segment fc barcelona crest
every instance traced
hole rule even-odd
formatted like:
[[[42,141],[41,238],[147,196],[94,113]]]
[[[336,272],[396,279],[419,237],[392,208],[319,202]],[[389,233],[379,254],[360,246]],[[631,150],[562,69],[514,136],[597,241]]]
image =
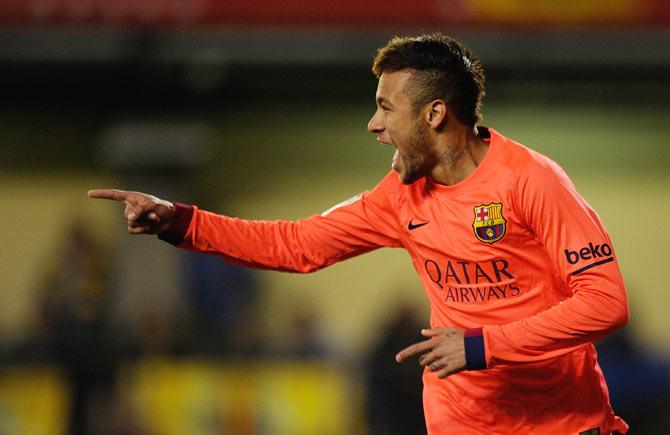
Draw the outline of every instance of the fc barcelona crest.
[[[474,206],[474,217],[473,228],[476,238],[485,243],[492,244],[502,239],[506,231],[506,221],[502,213],[503,203],[491,203],[486,205]]]

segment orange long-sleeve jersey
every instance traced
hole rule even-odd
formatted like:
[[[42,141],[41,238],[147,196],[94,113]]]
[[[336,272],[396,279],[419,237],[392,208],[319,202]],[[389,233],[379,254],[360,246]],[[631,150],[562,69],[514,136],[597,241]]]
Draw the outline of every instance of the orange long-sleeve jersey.
[[[307,273],[380,247],[404,247],[408,252],[431,303],[431,327],[455,326],[466,329],[465,342],[467,370],[441,380],[428,370],[424,372],[424,404],[428,434],[515,434],[526,433],[563,434],[627,432],[627,425],[612,412],[607,389],[592,343],[625,324],[629,318],[625,288],[610,239],[597,215],[576,191],[571,181],[555,162],[489,129],[479,128],[490,145],[484,159],[469,177],[454,186],[436,184],[427,177],[405,186],[394,172],[389,173],[376,187],[320,215],[296,221],[250,221],[215,214],[179,204],[175,224],[162,238],[185,249],[219,255],[227,260],[250,267]]]

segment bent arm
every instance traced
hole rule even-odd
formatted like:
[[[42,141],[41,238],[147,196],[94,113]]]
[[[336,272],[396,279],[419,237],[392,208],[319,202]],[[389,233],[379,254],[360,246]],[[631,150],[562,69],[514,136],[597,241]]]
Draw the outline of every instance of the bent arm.
[[[529,228],[543,243],[556,272],[562,279],[570,291],[570,296],[555,306],[529,317],[503,325],[488,325],[466,331],[465,338],[468,368],[489,368],[501,364],[522,364],[546,360],[567,354],[603,338],[628,322],[629,314],[626,291],[610,239],[599,218],[574,188],[573,184],[555,163],[548,162],[545,168],[535,168],[520,176],[517,202]]]
[[[611,263],[600,271],[588,273],[580,282],[574,285],[573,294],[568,299],[545,311],[518,321],[502,325],[490,325],[483,327],[480,333],[483,337],[486,368],[501,364],[520,364],[546,360],[567,354],[603,338],[626,324],[629,318],[627,299],[624,286],[615,263]],[[476,336],[478,331],[470,331],[470,337]]]

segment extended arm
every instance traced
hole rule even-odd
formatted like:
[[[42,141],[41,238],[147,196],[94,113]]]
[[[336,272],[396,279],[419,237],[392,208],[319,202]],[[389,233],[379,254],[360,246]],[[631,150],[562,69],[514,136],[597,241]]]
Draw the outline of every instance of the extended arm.
[[[162,239],[187,250],[217,255],[231,262],[249,267],[296,272],[311,272],[345,259],[383,246],[394,247],[400,246],[399,229],[390,198],[398,193],[393,187],[397,177],[387,176],[377,187],[323,214],[296,221],[273,221],[245,220],[200,210],[196,207],[164,201],[147,194],[114,190],[98,190],[89,192],[89,197],[109,199],[125,202],[129,233],[137,234],[157,234]]]

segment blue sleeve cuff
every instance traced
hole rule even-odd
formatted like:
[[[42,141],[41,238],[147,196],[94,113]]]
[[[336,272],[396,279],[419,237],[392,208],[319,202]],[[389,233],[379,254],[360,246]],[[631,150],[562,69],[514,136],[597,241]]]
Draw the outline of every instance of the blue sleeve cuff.
[[[171,244],[177,245],[183,241],[185,237],[191,221],[195,208],[194,206],[182,204],[175,202],[174,204],[176,207],[175,215],[168,231],[158,234],[158,238]]]
[[[483,327],[466,329],[464,333],[464,344],[466,360],[466,370],[479,370],[486,369],[486,359],[483,332]]]

